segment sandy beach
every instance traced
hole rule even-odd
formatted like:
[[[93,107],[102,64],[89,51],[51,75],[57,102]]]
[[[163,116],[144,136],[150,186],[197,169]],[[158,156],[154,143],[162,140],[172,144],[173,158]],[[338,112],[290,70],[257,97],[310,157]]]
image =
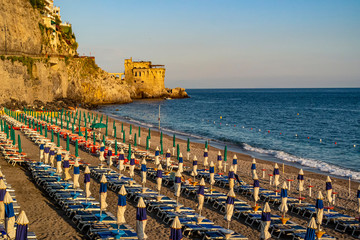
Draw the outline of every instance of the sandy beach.
[[[84,239],[83,235],[75,230],[75,226],[59,207],[55,204],[39,189],[32,183],[27,171],[19,166],[12,167],[3,160],[1,162],[2,170],[8,181],[16,191],[16,195],[19,203],[26,212],[30,221],[30,230],[35,232],[39,239]],[[356,209],[356,195],[357,183],[352,183],[350,200],[348,197],[348,182],[342,179],[332,178],[333,187],[338,193],[334,210],[353,216],[357,216]],[[169,239],[170,228],[164,224],[153,214],[149,214],[146,232],[150,239]],[[325,192],[325,183],[326,175],[319,174],[305,171],[305,186],[313,185],[313,197],[309,198],[307,188],[302,194],[307,202],[314,203],[318,190]],[[228,152],[228,162],[235,153],[238,158],[238,173],[241,178],[248,183],[252,183],[250,169],[252,157],[239,153]],[[193,156],[196,155],[199,161],[199,169],[202,169],[204,144],[191,143],[191,152],[190,161],[186,161],[186,140],[176,139],[184,156],[184,165],[191,166]],[[274,164],[257,158],[257,172],[260,178],[260,186],[269,189],[274,189],[269,183],[268,173],[272,173]],[[246,225],[243,220],[233,220],[229,228],[251,239],[259,239],[260,232]],[[202,214],[215,223],[223,227],[227,227],[223,214],[206,204]],[[23,150],[32,159],[39,159],[39,151],[37,146],[31,142],[21,133],[17,131],[21,136]],[[282,166],[280,166],[280,186],[287,179],[296,179],[299,169],[291,166],[285,166],[285,174],[282,173]],[[135,219],[136,203],[129,201],[126,212],[126,219],[128,224],[135,229]],[[107,200],[109,205],[108,210],[116,215],[117,194],[109,190]],[[99,164],[98,157],[93,156],[79,149],[80,158],[85,162],[95,166]],[[325,232],[339,239],[354,239],[350,235],[337,232],[330,227],[324,226]],[[159,145],[160,134],[156,131],[151,131],[151,152]],[[290,212],[286,214],[294,221],[303,226],[307,225],[308,220]],[[187,207],[196,208],[196,200],[182,196],[178,200]],[[91,184],[92,195],[99,201],[99,183],[92,179]],[[172,153],[172,136],[164,135],[164,153],[168,148]],[[216,161],[219,149],[210,146],[209,161]],[[174,198],[174,191],[168,187],[162,187],[162,194]],[[297,181],[295,180],[291,186],[290,196],[297,197]],[[141,147],[144,147],[148,129],[143,128],[141,134]],[[252,204],[252,198],[237,194],[237,198]],[[156,184],[148,179],[146,186],[155,190]],[[109,117],[109,127],[108,132],[110,137],[114,119]],[[128,144],[129,124],[123,122]],[[121,128],[121,122],[116,120],[118,136]],[[228,189],[213,187],[218,191],[226,193]],[[266,178],[262,179],[262,169],[266,169]],[[138,127],[133,125],[133,134],[138,133]],[[81,173],[79,182],[83,189],[83,177]],[[70,151],[73,155],[75,151],[74,146],[70,144]],[[62,138],[60,142],[62,147],[66,147],[66,143]],[[136,173],[135,180],[140,183],[140,176]],[[279,210],[272,208],[272,213],[279,214]],[[154,167],[152,163],[148,163],[149,167]],[[51,227],[54,221],[57,227]]]

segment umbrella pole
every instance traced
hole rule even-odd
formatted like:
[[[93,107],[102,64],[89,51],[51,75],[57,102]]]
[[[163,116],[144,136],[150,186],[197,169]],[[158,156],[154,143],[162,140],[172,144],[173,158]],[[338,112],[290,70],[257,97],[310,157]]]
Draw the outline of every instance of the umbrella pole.
[[[230,221],[228,221],[228,226],[227,227],[229,231],[230,225]]]

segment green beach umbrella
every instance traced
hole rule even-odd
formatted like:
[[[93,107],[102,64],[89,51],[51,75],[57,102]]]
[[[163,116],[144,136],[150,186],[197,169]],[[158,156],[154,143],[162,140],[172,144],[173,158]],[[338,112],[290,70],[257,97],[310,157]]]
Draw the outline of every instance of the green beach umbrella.
[[[149,137],[147,135],[146,142],[146,150],[149,150]]]
[[[117,134],[116,129],[117,131],[116,126],[112,129],[114,129],[114,137],[116,140]]]
[[[88,132],[85,128],[85,139],[87,142],[88,138]]]
[[[90,127],[94,129],[101,128],[106,128],[106,124],[102,123],[93,123]]]
[[[108,124],[106,122],[105,135],[106,136],[108,136]]]
[[[75,133],[74,124],[72,124],[72,133]]]
[[[45,125],[44,129],[45,135],[44,133],[46,139],[48,135],[47,125],[46,127]]]
[[[161,131],[160,138],[160,143],[164,142],[163,141],[163,133]]]
[[[43,135],[42,125],[40,125],[40,135]]]
[[[136,148],[137,144],[137,134],[135,132],[134,137],[134,145]]]
[[[188,137],[187,144],[187,152],[190,152],[190,139]]]
[[[125,137],[126,139],[125,132],[125,131],[123,131],[123,143],[125,143]]]
[[[75,143],[75,156],[78,157],[79,157],[78,148],[78,140],[76,140]]]
[[[121,131],[123,132],[124,131],[123,126],[123,122],[121,125]]]
[[[163,145],[162,141],[160,145],[161,147],[160,154],[163,155]]]
[[[131,144],[129,143],[128,157],[129,162],[131,158]]]
[[[139,139],[141,136],[141,127],[139,125],[138,134]]]
[[[149,127],[148,136],[150,140],[151,138],[151,129]]]
[[[67,135],[66,149],[66,151],[70,151],[70,146],[69,148],[70,142],[69,135]]]
[[[60,132],[57,132],[57,147],[60,147]]]
[[[80,125],[79,128],[79,136],[83,136]]]
[[[208,151],[208,141],[205,141],[205,147]]]
[[[116,128],[115,119],[113,122],[113,129]]]
[[[131,136],[132,132],[132,125],[130,123],[130,132],[129,130]]]
[[[14,128],[10,128],[12,129],[12,137],[13,145],[15,146],[16,143],[15,132],[13,129]]]
[[[118,152],[118,148],[117,141],[115,138],[115,156],[117,156]]]
[[[174,133],[173,135],[173,146],[175,149],[176,145],[176,137]]]
[[[51,133],[51,142],[54,142],[54,132],[52,128]]]
[[[180,148],[178,143],[177,146],[177,160],[179,160]]]
[[[102,123],[103,118],[103,114],[102,116],[101,114],[100,123]]]
[[[18,137],[18,145],[19,153],[22,153],[21,141],[20,136],[19,134]]]
[[[87,120],[84,116],[84,126],[86,129],[87,124]]]
[[[227,160],[227,146],[225,146],[224,151],[224,159],[223,159],[225,163]]]

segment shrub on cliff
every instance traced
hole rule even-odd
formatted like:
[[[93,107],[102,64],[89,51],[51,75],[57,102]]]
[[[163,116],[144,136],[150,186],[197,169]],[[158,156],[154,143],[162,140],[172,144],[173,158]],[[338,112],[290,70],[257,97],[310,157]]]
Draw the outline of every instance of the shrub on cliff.
[[[38,9],[43,10],[45,6],[44,0],[29,0],[31,5],[32,5],[33,8],[37,8]]]

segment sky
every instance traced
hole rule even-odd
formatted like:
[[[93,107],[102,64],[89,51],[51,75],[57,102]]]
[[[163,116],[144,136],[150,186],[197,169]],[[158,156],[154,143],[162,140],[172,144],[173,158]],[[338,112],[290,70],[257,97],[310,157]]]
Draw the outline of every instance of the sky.
[[[152,61],[153,64],[164,64],[166,68],[165,87],[206,88],[290,88],[323,87],[360,87],[360,0],[246,0],[103,0],[55,0],[55,5],[61,7],[62,20],[71,23],[79,44],[78,53],[82,55],[93,55],[100,67],[109,72],[124,72],[124,60],[131,57],[135,60]]]

